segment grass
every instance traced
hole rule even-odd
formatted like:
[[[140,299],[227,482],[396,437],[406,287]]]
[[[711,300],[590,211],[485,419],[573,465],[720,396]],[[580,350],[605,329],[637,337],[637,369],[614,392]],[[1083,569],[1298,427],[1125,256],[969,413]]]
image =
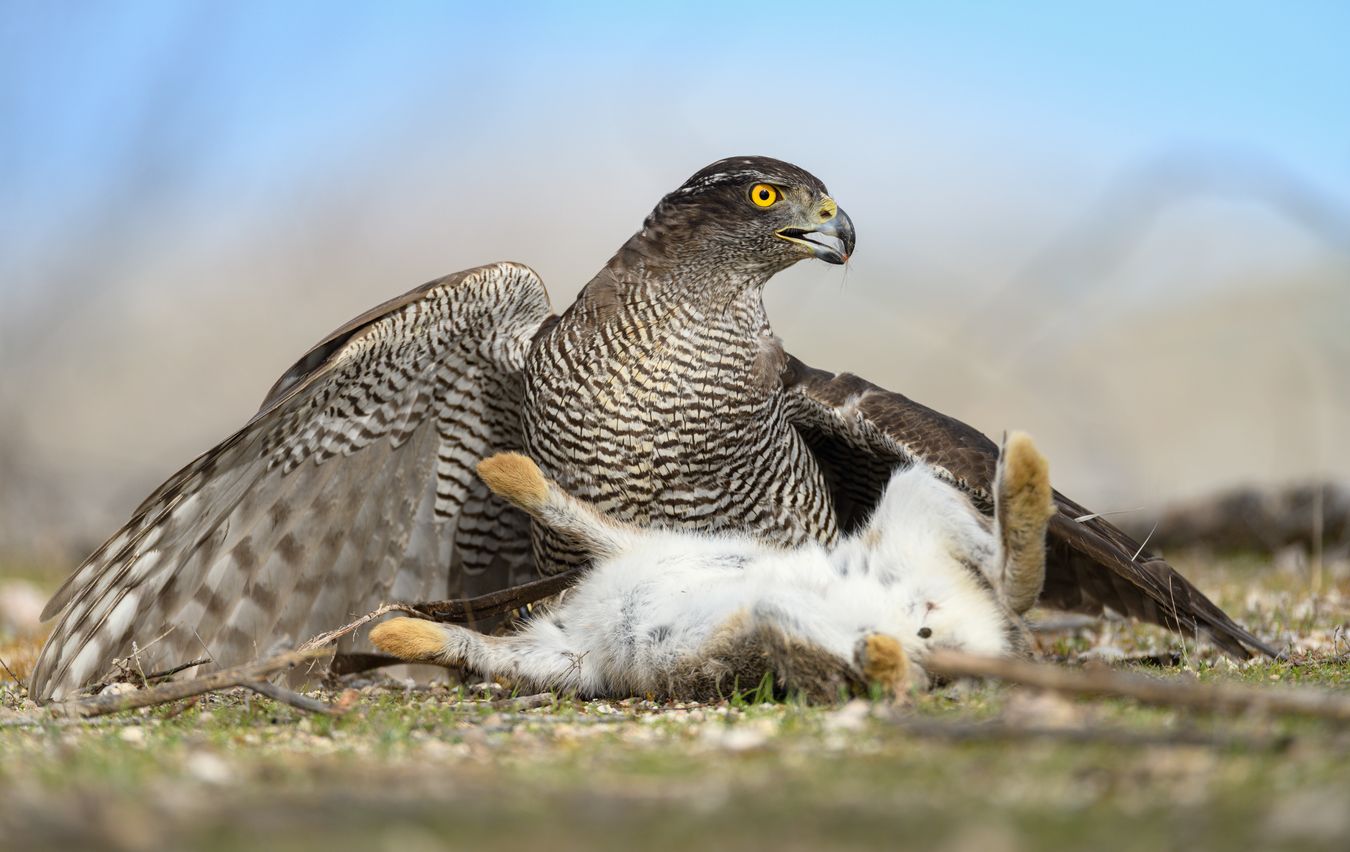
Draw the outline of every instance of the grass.
[[[831,708],[769,702],[759,685],[715,706],[567,700],[528,710],[508,711],[446,686],[411,690],[389,681],[362,686],[354,711],[339,719],[312,717],[256,696],[234,693],[117,716],[93,725],[63,725],[39,713],[12,682],[0,688],[0,718],[43,719],[37,727],[0,729],[0,844],[24,848],[383,849],[487,848],[615,849],[765,848],[1069,849],[1254,848],[1343,849],[1350,845],[1350,730],[1329,723],[1284,718],[1210,716],[1119,701],[1068,700],[995,685],[957,685],[919,698],[907,709],[861,701]],[[1317,595],[1297,572],[1271,570],[1259,561],[1196,558],[1180,566],[1243,622],[1294,647],[1294,661],[1233,664],[1188,641],[1179,667],[1116,663],[1160,676],[1347,689],[1350,672],[1341,635],[1350,599],[1350,570],[1327,571]],[[1175,639],[1150,628],[1109,622],[1046,638],[1047,651],[1063,656],[1153,653],[1182,648]],[[915,733],[918,722],[963,735]],[[1055,731],[1091,734],[1069,740]],[[1026,725],[1050,731],[1027,736]]]

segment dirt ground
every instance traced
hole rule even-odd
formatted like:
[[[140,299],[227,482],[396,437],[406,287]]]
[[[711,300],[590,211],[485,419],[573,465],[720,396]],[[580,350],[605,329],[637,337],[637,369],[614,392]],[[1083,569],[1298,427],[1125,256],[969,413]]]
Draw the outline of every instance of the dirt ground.
[[[1245,848],[1350,849],[1350,727],[1339,723],[1253,714],[1220,715],[1113,700],[1070,699],[1014,686],[962,682],[901,706],[859,701],[828,707],[760,702],[746,694],[712,706],[511,697],[488,687],[416,687],[384,676],[341,685],[352,708],[340,719],[311,715],[240,690],[87,721],[61,720],[31,703],[19,682],[0,678],[0,846],[19,849],[438,849],[779,848],[907,848],[938,850]],[[1041,652],[1067,664],[1104,664],[1161,677],[1350,691],[1350,562],[1334,559],[1318,567],[1292,555],[1276,559],[1189,557],[1175,563],[1241,621],[1289,652],[1290,660],[1234,663],[1201,645],[1119,620],[1090,622],[1042,612]],[[0,656],[21,678],[36,637],[11,635],[0,642]]]

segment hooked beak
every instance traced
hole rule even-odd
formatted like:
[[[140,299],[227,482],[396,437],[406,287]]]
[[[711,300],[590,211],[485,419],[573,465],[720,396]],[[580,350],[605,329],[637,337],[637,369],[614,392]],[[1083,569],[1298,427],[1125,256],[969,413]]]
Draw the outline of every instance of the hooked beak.
[[[844,264],[853,253],[856,237],[852,221],[844,211],[838,207],[831,198],[826,197],[819,206],[812,222],[801,226],[784,228],[774,232],[778,237],[803,247],[814,257],[835,265]]]

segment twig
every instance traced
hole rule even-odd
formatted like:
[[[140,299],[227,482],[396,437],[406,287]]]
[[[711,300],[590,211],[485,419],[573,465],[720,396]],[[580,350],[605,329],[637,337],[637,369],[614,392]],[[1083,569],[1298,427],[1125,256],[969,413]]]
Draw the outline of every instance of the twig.
[[[23,682],[13,671],[1,657],[0,660],[0,665],[8,675],[17,685],[21,687],[26,686]]]
[[[259,694],[278,702],[283,703],[304,711],[330,716],[338,716],[343,715],[344,711],[330,704],[300,694],[264,680],[259,680],[241,685]]]
[[[1192,683],[1157,678],[1103,668],[1075,669],[1016,659],[978,656],[947,650],[937,650],[929,656],[927,666],[931,672],[949,677],[970,677],[991,678],[1071,694],[1126,697],[1148,704],[1185,707],[1218,712],[1258,711],[1350,721],[1350,696],[1306,688],[1262,688],[1230,683]]]
[[[70,716],[85,718],[156,705],[232,687],[240,686],[255,690],[255,684],[275,674],[301,664],[321,655],[320,650],[311,648],[283,653],[258,661],[216,671],[188,680],[171,682],[115,695],[101,694],[93,697],[56,706],[53,711]]]
[[[130,660],[135,665],[136,673],[140,678],[142,688],[149,686],[149,682],[141,665],[140,658],[140,652],[137,643],[134,639],[132,642]],[[130,677],[130,672],[127,676]]]
[[[0,729],[9,728],[40,728],[53,727],[60,728],[75,727],[84,728],[133,726],[143,724],[145,720],[138,717],[120,718],[101,717],[97,718],[55,718],[45,716],[25,716],[13,718],[0,719]]]
[[[193,667],[206,664],[212,662],[207,658],[201,658],[174,666],[168,669],[153,673],[145,677],[149,681],[155,681],[167,678]]]
[[[114,683],[134,683],[131,665],[135,663],[137,671],[135,675],[139,676],[142,686],[147,686],[149,681],[159,677],[166,677],[199,663],[184,664],[171,670],[146,676],[140,668],[139,654],[148,649],[171,634],[174,628],[170,627],[154,638],[143,647],[138,647],[137,643],[133,642],[131,654],[113,660],[111,664],[117,673],[113,676],[86,686],[83,691],[94,694]]]
[[[373,620],[391,612],[401,612],[413,615],[423,615],[423,613],[412,605],[394,603],[383,605],[371,612],[339,628],[317,635],[303,643],[297,648],[297,652],[308,652],[322,647],[347,635]]]

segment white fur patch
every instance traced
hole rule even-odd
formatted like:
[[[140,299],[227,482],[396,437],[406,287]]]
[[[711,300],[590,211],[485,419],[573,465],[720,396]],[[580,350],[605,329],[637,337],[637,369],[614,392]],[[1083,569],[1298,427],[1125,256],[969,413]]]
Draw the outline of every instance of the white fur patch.
[[[894,474],[868,527],[828,550],[813,543],[784,551],[747,537],[647,530],[625,525],[621,542],[611,541],[613,527],[574,501],[550,501],[551,512],[535,515],[545,525],[569,530],[595,554],[608,551],[556,607],[507,640],[450,630],[463,663],[487,676],[503,675],[538,689],[570,688],[589,695],[620,696],[660,691],[729,624],[773,628],[837,658],[841,669],[855,668],[855,651],[863,637],[880,634],[894,638],[920,668],[932,647],[949,647],[985,654],[1009,653],[1008,616],[993,589],[981,583],[968,565],[995,558],[995,537],[964,494],[936,477],[932,469],[918,464]]]

